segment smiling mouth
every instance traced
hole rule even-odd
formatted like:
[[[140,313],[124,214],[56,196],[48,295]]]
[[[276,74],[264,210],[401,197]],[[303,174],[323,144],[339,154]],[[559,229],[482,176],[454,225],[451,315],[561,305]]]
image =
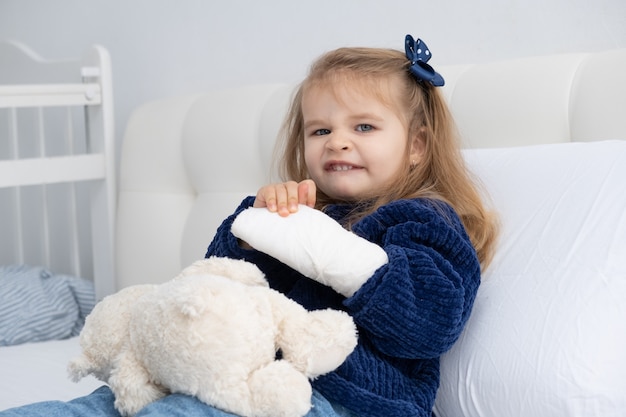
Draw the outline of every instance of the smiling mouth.
[[[325,168],[329,171],[347,171],[356,169],[360,168],[352,165],[344,164],[332,164]]]

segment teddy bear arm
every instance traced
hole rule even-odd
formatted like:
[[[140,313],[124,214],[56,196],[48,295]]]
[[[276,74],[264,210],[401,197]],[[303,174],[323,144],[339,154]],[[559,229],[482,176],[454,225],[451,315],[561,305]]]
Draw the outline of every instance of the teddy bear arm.
[[[356,327],[352,319],[347,313],[330,309],[309,312],[301,306],[278,293],[273,303],[276,319],[280,323],[277,344],[281,350],[284,359],[288,361],[299,371],[311,378],[327,373],[337,368],[355,348],[357,343],[357,334]]]

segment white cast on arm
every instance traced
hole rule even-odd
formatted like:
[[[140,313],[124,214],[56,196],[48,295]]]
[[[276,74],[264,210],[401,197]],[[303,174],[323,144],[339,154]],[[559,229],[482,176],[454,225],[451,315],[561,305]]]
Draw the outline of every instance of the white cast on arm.
[[[366,240],[343,228],[334,220],[322,212],[300,204],[298,212],[282,217],[263,208],[248,208],[238,215],[231,227],[232,233],[256,249],[269,255],[291,267],[306,276],[332,288],[339,293],[347,297],[352,296],[373,274],[376,270],[388,262],[387,254],[381,247]]]

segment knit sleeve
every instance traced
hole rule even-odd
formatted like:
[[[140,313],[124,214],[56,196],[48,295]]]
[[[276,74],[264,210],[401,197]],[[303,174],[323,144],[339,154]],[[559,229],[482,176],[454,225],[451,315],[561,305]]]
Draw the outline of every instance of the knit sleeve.
[[[238,259],[243,258],[246,251],[244,249],[240,248],[236,238],[230,231],[232,224],[237,215],[247,208],[252,206],[254,202],[254,197],[246,197],[237,208],[233,214],[226,218],[218,228],[209,246],[205,255],[206,258],[213,256],[228,257]]]
[[[405,358],[428,358],[437,357],[450,348],[459,336],[469,316],[480,280],[480,266],[474,249],[458,217],[448,205],[425,200],[404,200],[387,205],[355,225],[354,232],[370,240],[380,244],[388,254],[389,263],[377,271],[354,296],[343,302],[357,324],[360,332],[367,332],[370,339],[380,351],[389,356]]]

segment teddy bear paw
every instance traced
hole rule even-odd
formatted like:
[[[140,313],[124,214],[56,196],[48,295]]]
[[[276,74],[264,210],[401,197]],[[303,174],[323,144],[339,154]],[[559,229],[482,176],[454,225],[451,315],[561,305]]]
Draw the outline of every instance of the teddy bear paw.
[[[331,371],[340,366],[357,345],[357,330],[352,318],[345,312],[327,309],[310,312],[311,320],[308,325],[306,336],[311,339],[307,349],[306,360],[306,368],[302,371],[310,378],[315,378]],[[290,351],[290,355],[296,353]]]
[[[307,414],[311,407],[311,400],[312,390],[309,380],[289,363],[283,360],[279,360],[269,364],[253,373],[248,382],[249,388],[252,395],[252,408],[255,412],[254,417],[301,417]]]

